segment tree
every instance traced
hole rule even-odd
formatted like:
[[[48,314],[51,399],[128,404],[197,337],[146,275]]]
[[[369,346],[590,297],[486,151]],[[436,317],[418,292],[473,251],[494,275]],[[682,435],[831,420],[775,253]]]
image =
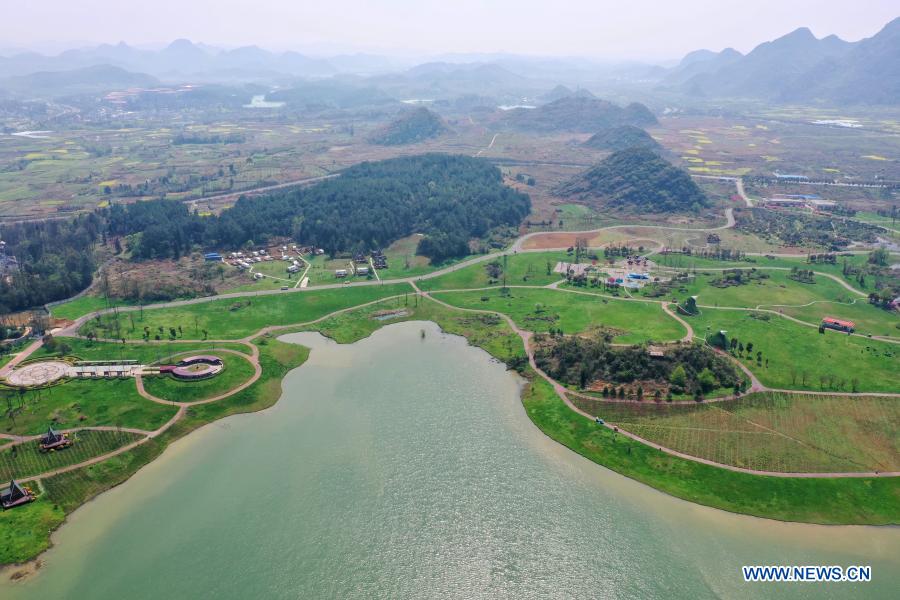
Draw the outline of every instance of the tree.
[[[575,244],[575,263],[578,264],[582,258],[586,255],[588,248],[588,242],[587,238],[583,237],[576,237]]]
[[[683,389],[686,385],[687,379],[687,375],[683,365],[679,364],[675,368],[670,375],[669,380],[673,385]]]
[[[703,392],[707,393],[713,390],[719,385],[713,372],[708,368],[704,368],[699,374],[697,380]]]

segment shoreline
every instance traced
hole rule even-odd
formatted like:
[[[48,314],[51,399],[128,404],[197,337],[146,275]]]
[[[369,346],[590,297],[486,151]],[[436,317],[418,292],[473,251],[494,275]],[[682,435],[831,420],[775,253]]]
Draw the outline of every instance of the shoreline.
[[[283,335],[301,331],[316,331],[321,335],[338,343],[354,343],[391,324],[410,321],[427,321],[435,323],[444,334],[463,336],[469,345],[482,349],[494,360],[504,363],[508,369],[516,371],[510,364],[514,354],[511,348],[496,347],[493,353],[489,347],[492,336],[501,335],[519,336],[513,331],[501,333],[497,331],[489,332],[488,338],[479,341],[475,333],[467,334],[458,327],[447,326],[453,318],[465,320],[465,311],[457,308],[444,307],[428,295],[421,295],[422,307],[407,307],[406,313],[394,319],[381,321],[364,318],[364,332],[351,331],[349,339],[340,322],[335,328],[330,328],[330,322],[345,318],[356,319],[369,308],[378,308],[382,300],[333,312],[314,322],[282,327],[248,336],[262,348],[271,342],[297,346],[280,340]],[[150,444],[156,451],[122,478],[110,482],[66,514],[60,522],[53,527],[47,547],[27,561],[0,565],[0,576],[15,575],[20,571],[32,569],[31,574],[39,570],[42,554],[53,546],[52,534],[68,521],[70,515],[105,491],[115,488],[152,462],[173,443],[185,438],[190,433],[234,414],[251,414],[274,406],[283,395],[283,380],[288,373],[305,363],[309,355],[306,347],[302,347],[306,353],[302,360],[290,367],[284,366],[268,376],[264,373],[249,389],[254,392],[277,377],[278,381],[277,397],[271,398],[266,395],[251,406],[231,406],[234,410],[230,413],[227,400],[215,404],[226,409],[225,413],[213,417],[208,421],[187,423],[185,428],[181,422],[160,436],[161,444]],[[589,456],[569,443],[545,430],[528,409],[526,396],[532,391],[538,379],[537,373],[519,373],[523,380],[520,386],[520,401],[530,420],[548,438],[600,466],[681,500],[731,513],[788,523],[866,526],[896,526],[898,522],[878,523],[840,523],[784,518],[776,514],[758,514],[711,502],[709,498],[693,497],[689,494],[681,495],[652,482],[645,477],[619,469],[595,457]],[[440,314],[428,316],[435,309]],[[763,475],[747,475],[757,479]],[[507,329],[505,323],[498,328]],[[574,418],[583,418],[573,413]]]

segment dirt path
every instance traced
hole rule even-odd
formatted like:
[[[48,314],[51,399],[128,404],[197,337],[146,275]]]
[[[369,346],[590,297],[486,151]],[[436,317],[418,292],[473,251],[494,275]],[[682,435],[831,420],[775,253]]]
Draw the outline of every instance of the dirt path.
[[[495,133],[492,138],[488,146],[478,151],[474,156],[477,157],[481,156],[485,151],[491,149],[493,146],[499,134],[500,133]]]
[[[452,310],[495,315],[503,319],[522,340],[531,369],[550,384],[569,409],[586,418],[594,420],[594,416],[580,409],[571,402],[568,394],[574,394],[594,400],[598,399],[571,391],[539,369],[535,361],[532,345],[532,332],[519,328],[511,318],[504,314],[492,311],[454,307],[423,291],[416,285],[416,281],[434,278],[501,256],[521,252],[540,252],[554,249],[523,249],[523,242],[536,236],[554,234],[558,232],[535,232],[519,237],[507,251],[474,257],[422,276],[341,284],[328,284],[311,288],[294,288],[290,290],[270,290],[254,292],[241,292],[156,304],[144,308],[149,310],[198,304],[224,299],[285,293],[303,293],[309,291],[335,289],[353,286],[408,283],[420,295]],[[136,386],[139,394],[147,400],[171,406],[178,406],[178,411],[169,421],[154,432],[146,432],[146,437],[102,456],[57,470],[27,478],[21,481],[30,481],[70,471],[97,463],[127,451],[161,434],[181,419],[188,407],[222,400],[240,392],[252,385],[261,377],[262,371],[258,358],[258,349],[251,341],[262,335],[313,325],[338,315],[399,297],[394,295],[351,307],[344,308],[307,322],[289,325],[266,327],[239,340],[205,340],[215,342],[235,342],[247,344],[251,350],[250,360],[254,367],[254,376],[236,388],[212,398],[186,403],[178,403],[153,396],[144,387],[141,376],[136,376]],[[623,435],[672,455],[738,472],[780,477],[857,477],[896,476],[900,473],[782,473],[750,470],[717,463],[659,446],[630,433],[605,424]],[[725,209],[726,224],[717,227],[705,228],[684,228],[661,226],[617,225],[581,232],[565,232],[573,234],[595,234],[605,230],[635,227],[666,230],[707,232],[731,228],[735,225],[733,209]],[[769,389],[762,385],[753,373],[738,360],[734,360],[751,381],[750,392],[772,391],[777,392],[853,396],[881,396],[900,397],[900,394],[820,392]],[[79,337],[78,330],[83,324],[99,315],[111,312],[134,312],[142,307],[133,306],[102,310],[80,317],[67,327],[57,332],[58,336]],[[674,313],[666,302],[640,298],[615,298],[619,300],[660,303],[663,311],[681,324],[687,332],[680,341],[689,342],[695,334],[691,325]],[[0,370],[0,376],[4,375],[43,345],[40,339],[30,345]],[[748,206],[753,206],[752,201],[745,193],[740,179],[732,179],[739,194]],[[866,295],[833,275],[815,272],[836,281],[848,290],[861,296]],[[259,192],[311,181],[303,180],[255,190]],[[598,296],[603,295],[555,287],[560,291]],[[157,343],[196,343],[200,340],[172,340]],[[217,351],[233,352],[247,358],[245,354],[219,347]],[[816,326],[784,315],[779,315],[806,325]],[[14,441],[4,447],[17,443],[15,436],[3,436]],[[226,196],[201,199],[205,201],[225,198]],[[497,135],[495,133],[488,148],[492,147]],[[768,267],[772,269],[790,270],[784,267]],[[751,309],[732,307],[733,311]],[[723,401],[731,397],[724,397],[715,401]],[[514,287],[538,287],[534,286],[509,286]],[[316,179],[326,179],[336,175]]]
[[[603,422],[603,426],[629,438],[673,456],[733,471],[756,475],[778,477],[819,478],[862,477],[891,477],[900,476],[900,472],[850,472],[828,473],[788,473],[747,469],[720,463],[680,452],[654,443],[622,429],[612,424]],[[572,403],[569,397],[569,390],[538,367],[535,360],[531,341],[533,333],[519,328],[512,319],[505,314],[487,310],[465,309],[455,307],[433,297],[427,292],[423,292],[414,285],[420,295],[452,310],[495,315],[503,319],[516,334],[522,339],[530,368],[551,385],[558,396],[570,410],[592,421],[596,421],[596,417],[588,413]],[[748,369],[738,362],[739,365],[751,379],[752,384],[749,391],[777,391],[765,388]],[[871,396],[880,394],[865,394]],[[599,399],[588,397],[593,400]]]

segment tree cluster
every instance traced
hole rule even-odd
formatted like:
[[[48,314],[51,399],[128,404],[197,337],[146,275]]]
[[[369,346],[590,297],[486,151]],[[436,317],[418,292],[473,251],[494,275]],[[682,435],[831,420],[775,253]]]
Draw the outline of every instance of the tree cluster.
[[[666,351],[664,357],[651,357],[645,347],[637,346],[626,348],[614,347],[602,338],[592,339],[577,337],[556,337],[539,345],[535,353],[536,364],[552,377],[566,383],[584,388],[598,380],[614,384],[628,384],[638,381],[668,382],[674,394],[699,392],[706,393],[717,388],[731,388],[742,385],[743,378],[737,367],[728,359],[718,355],[711,349],[702,345],[680,345]]]
[[[95,268],[94,245],[104,237],[104,223],[98,214],[79,215],[72,219],[7,224],[3,228],[3,239],[6,243],[6,253],[16,257],[19,265],[18,271],[0,279],[0,314],[22,310],[72,296],[90,285]]]

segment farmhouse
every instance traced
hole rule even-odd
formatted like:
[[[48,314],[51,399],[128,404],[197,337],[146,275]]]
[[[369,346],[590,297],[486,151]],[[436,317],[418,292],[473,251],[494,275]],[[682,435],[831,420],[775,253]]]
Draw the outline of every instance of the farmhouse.
[[[851,321],[843,320],[831,317],[824,317],[821,323],[822,327],[838,330],[838,331],[853,332],[855,328],[855,323]]]

